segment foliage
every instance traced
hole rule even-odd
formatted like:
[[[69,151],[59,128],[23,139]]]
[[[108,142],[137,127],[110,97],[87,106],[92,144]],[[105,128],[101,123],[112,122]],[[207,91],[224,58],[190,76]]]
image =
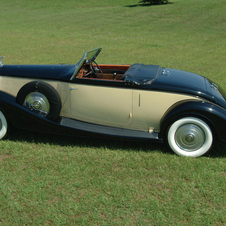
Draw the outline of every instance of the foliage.
[[[166,0],[142,0],[138,3],[149,3],[151,5],[155,5],[166,4],[170,1]]]

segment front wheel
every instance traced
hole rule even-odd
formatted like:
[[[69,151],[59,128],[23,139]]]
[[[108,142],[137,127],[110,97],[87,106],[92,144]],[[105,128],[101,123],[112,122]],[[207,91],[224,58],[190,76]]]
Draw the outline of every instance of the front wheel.
[[[212,132],[209,126],[202,120],[198,118],[192,117],[186,117],[178,120],[173,123],[169,128],[167,135],[167,140],[170,147],[175,153],[182,156],[197,157],[198,157],[205,154],[206,153],[211,149],[213,141],[213,137]]]
[[[7,134],[8,128],[7,120],[6,119],[3,113],[0,111],[0,140],[5,138]]]

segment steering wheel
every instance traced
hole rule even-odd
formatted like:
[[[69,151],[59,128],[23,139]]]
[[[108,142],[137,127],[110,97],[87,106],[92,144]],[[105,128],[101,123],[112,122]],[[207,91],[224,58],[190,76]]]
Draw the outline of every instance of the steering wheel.
[[[90,63],[90,69],[91,69],[93,74],[98,78],[99,78],[99,76],[97,72],[98,71],[100,71],[102,75],[102,78],[104,78],[103,72],[102,71],[98,64],[94,61]],[[97,67],[98,68],[94,67],[93,63],[95,63]]]
[[[95,75],[95,77],[99,78],[99,76],[92,62],[90,64],[90,68],[92,72],[93,75]]]

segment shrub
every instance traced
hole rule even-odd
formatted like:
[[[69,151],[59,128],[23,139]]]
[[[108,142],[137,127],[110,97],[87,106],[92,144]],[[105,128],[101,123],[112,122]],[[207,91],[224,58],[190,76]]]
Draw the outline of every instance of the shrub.
[[[166,0],[142,0],[138,3],[149,3],[151,5],[155,5],[166,4],[170,1]]]

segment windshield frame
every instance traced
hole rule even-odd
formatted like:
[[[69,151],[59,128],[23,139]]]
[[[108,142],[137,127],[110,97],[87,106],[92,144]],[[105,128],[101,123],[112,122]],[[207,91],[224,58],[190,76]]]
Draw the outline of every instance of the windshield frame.
[[[100,52],[102,48],[103,47],[99,47],[97,48],[96,48],[92,50],[85,52],[85,53],[77,64],[75,64],[75,70],[73,74],[70,79],[72,81],[77,74],[85,63],[90,63],[94,62],[94,61]]]

